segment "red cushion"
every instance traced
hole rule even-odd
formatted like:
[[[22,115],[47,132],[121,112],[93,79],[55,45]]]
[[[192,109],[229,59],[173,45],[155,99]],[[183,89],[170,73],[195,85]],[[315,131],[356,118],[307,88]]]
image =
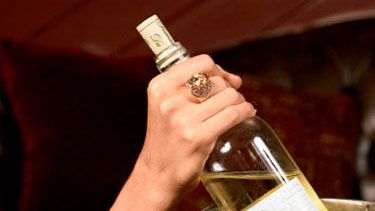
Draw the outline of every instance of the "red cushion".
[[[6,88],[20,128],[24,142],[24,171],[23,188],[21,200],[21,210],[107,210],[113,202],[129,173],[143,143],[146,117],[146,89],[147,83],[157,72],[151,59],[144,60],[116,62],[102,59],[82,53],[62,52],[32,48],[13,47],[5,52],[6,56],[3,70]]]

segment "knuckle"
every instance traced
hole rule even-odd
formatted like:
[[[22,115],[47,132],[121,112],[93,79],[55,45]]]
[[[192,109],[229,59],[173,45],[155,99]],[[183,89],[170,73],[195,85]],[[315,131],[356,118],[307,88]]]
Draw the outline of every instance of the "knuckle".
[[[240,117],[241,116],[239,112],[232,106],[231,107],[227,107],[226,110],[226,117],[225,117],[228,122],[232,124],[233,123],[237,121]]]
[[[215,64],[212,58],[212,57],[207,54],[202,54],[198,56],[201,58],[199,59],[201,59],[209,64]]]
[[[223,87],[228,88],[230,87],[230,84],[223,78],[219,76],[215,76],[218,78],[217,81],[218,85]]]
[[[147,90],[148,96],[152,97],[153,98],[157,98],[159,95],[161,89],[161,85],[160,84],[156,78],[155,78],[153,79],[152,79],[148,85]]]
[[[167,99],[169,100],[164,100],[164,101],[160,103],[160,111],[162,115],[170,115],[175,109],[175,105],[172,101],[171,99]]]
[[[210,78],[211,82],[213,85],[213,89],[215,94],[220,92],[229,87],[230,87],[226,81],[222,77],[218,76],[214,76]]]
[[[148,85],[147,90],[148,93],[152,93],[155,89],[157,83],[155,78],[151,80]]]
[[[197,134],[195,130],[189,127],[187,127],[183,129],[182,132],[182,136],[184,140],[191,142],[197,140]]]
[[[206,67],[208,69],[212,69],[216,67],[216,65],[214,61],[211,56],[210,56],[207,54],[203,54],[198,57],[203,61],[203,63]]]
[[[228,87],[228,89],[227,87],[225,91],[228,96],[238,95],[238,92],[232,87]]]
[[[224,93],[226,98],[230,101],[233,102],[237,102],[241,100],[241,96],[239,92],[232,87],[229,87],[225,89],[225,93]]]

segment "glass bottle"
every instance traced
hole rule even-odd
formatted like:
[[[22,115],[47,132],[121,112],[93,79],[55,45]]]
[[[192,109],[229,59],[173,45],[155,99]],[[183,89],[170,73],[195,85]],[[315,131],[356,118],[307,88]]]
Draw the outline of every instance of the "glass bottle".
[[[219,137],[213,150],[205,165],[204,171],[201,176],[201,180],[217,206],[219,210],[237,211],[235,210],[263,211],[267,210],[274,211],[280,210],[299,211],[322,211],[327,210],[307,180],[272,129],[265,121],[258,117],[254,116],[237,125]],[[137,29],[140,33],[155,55],[155,59],[158,69],[162,72],[172,65],[190,57],[186,50],[179,42],[175,42],[157,16],[153,15],[140,24]]]

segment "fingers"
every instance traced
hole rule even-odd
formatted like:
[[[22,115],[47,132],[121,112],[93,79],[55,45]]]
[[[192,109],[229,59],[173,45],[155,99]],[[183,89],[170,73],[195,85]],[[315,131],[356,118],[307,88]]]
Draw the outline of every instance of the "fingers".
[[[228,81],[230,85],[236,89],[240,87],[241,83],[241,79],[237,76],[229,73],[224,70],[218,65],[214,62],[210,56],[204,54],[202,55],[196,56],[189,59],[181,62],[173,66],[163,73],[168,80],[176,86],[184,86],[185,84],[190,78],[193,74],[198,73],[205,73],[210,77],[219,76],[223,78]]]
[[[178,94],[173,96],[172,96],[160,102],[159,107],[159,112],[161,115],[166,117],[171,116],[174,114],[176,114],[177,111],[182,109],[184,107],[189,104],[191,104],[192,103],[188,101],[184,95]]]
[[[213,134],[217,136],[213,138],[208,138],[204,140],[211,141],[216,141],[216,138],[224,133],[234,126],[238,124],[247,118],[255,115],[256,111],[251,104],[247,102],[244,102],[239,104],[227,107],[223,110],[205,121],[202,125],[201,129],[208,135]]]
[[[223,90],[217,94],[213,96],[197,106],[196,111],[197,111],[197,115],[196,115],[199,120],[204,121],[208,119],[223,110],[227,107],[239,104],[245,102],[245,98],[238,92],[233,88],[229,87]]]
[[[241,86],[242,82],[240,77],[229,73],[224,70],[218,65],[207,55],[200,55],[179,63],[173,66],[167,71],[154,78],[149,84],[148,93],[151,100],[155,99],[160,105],[159,112],[166,116],[179,113],[180,114],[189,113],[190,120],[203,125],[208,134],[220,135],[225,131],[242,121],[246,118],[255,114],[256,111],[251,104],[247,102],[241,94],[236,90]],[[194,73],[204,73],[208,75],[212,84],[211,96],[205,101],[201,103],[197,103],[197,101],[186,88],[186,83]]]
[[[215,63],[210,56],[204,54],[198,56],[192,57],[189,59],[178,63],[170,68],[165,73],[166,77],[170,78],[171,80],[178,81],[185,83],[193,74],[198,73],[204,73],[210,76],[218,75],[222,75],[221,71],[219,69]]]
[[[208,99],[213,96],[220,92],[226,88],[231,87],[230,83],[224,79],[220,76],[214,76],[209,79],[212,85],[212,88],[209,94],[209,98]],[[189,93],[186,89],[183,89],[179,92],[187,94],[188,92],[187,96],[190,102],[201,103],[196,97]]]
[[[228,81],[231,86],[236,89],[239,89],[242,84],[242,81],[240,77],[234,74],[232,74],[228,72],[226,72],[223,68],[222,70],[221,66],[217,65],[220,71],[221,69],[223,76],[226,81]]]
[[[169,70],[155,77],[150,83],[148,89],[148,93],[151,98],[157,99],[168,98],[168,96],[174,95],[176,91],[185,95],[189,101],[195,103],[199,103],[199,100],[192,96],[190,92],[186,88],[186,84],[192,75],[196,73],[204,73],[208,75],[212,85],[211,96],[215,95],[225,88],[230,87],[237,89],[240,87],[242,82],[240,77],[229,73],[222,69],[219,65],[215,64],[213,60],[207,55],[199,55],[177,64],[168,69]]]

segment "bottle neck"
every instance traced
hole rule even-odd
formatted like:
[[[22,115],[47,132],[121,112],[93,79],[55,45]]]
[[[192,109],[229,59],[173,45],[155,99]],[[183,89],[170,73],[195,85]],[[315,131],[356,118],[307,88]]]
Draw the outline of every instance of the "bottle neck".
[[[178,41],[160,53],[159,54],[155,56],[155,59],[156,65],[160,72],[163,72],[173,65],[185,60],[189,58],[190,57],[185,47],[183,47]]]

